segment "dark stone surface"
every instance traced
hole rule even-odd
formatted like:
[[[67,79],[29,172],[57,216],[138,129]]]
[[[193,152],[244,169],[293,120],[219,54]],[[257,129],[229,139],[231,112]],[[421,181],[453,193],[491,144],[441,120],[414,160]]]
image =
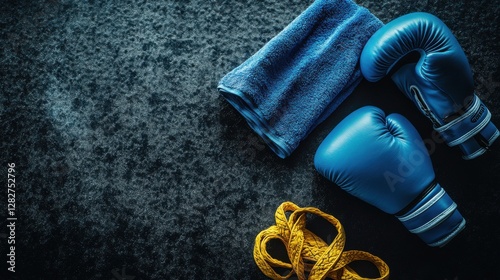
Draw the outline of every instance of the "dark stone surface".
[[[126,275],[141,279],[265,279],[254,263],[252,253],[254,239],[258,232],[272,224],[275,209],[283,201],[290,200],[302,206],[315,206],[339,218],[347,233],[347,249],[366,250],[379,256],[391,266],[392,279],[493,279],[497,276],[500,242],[499,206],[500,156],[498,141],[490,153],[474,161],[463,161],[458,151],[438,143],[430,152],[438,180],[457,203],[469,225],[458,237],[442,249],[429,248],[406,230],[396,219],[349,195],[316,173],[313,166],[313,153],[327,133],[348,113],[365,104],[376,105],[389,112],[401,112],[414,123],[424,139],[431,136],[430,124],[388,80],[373,85],[364,81],[355,93],[324,123],[317,128],[288,159],[282,160],[275,156],[251,130],[240,115],[218,95],[216,88],[219,79],[255,52],[306,8],[312,2],[294,0],[238,1],[73,1],[69,0],[21,1],[4,0],[0,6],[0,105],[2,180],[7,181],[7,162],[15,162],[17,188],[16,267],[18,279],[114,279]],[[365,1],[358,1],[384,21],[414,11],[427,11],[440,17],[453,31],[469,58],[478,94],[493,113],[493,122],[500,125],[500,21],[500,1]],[[0,232],[2,275],[6,275],[7,229],[5,223]],[[6,183],[2,183],[0,211],[6,218],[7,206]]]

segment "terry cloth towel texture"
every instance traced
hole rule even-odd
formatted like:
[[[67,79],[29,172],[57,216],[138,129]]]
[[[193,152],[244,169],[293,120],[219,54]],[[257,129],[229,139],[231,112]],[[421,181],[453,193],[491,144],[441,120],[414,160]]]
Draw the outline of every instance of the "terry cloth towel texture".
[[[358,61],[363,47],[372,34],[382,26],[382,22],[366,9],[349,0],[317,0],[250,58],[223,77],[219,83],[218,90],[245,118],[254,131],[261,136],[270,148],[281,158],[288,157],[316,126],[328,117],[354,89],[359,84],[361,77]]]

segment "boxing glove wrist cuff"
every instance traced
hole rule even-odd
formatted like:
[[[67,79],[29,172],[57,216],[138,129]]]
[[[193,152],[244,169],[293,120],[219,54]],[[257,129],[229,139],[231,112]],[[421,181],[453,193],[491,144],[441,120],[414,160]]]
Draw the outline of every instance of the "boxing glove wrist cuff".
[[[473,137],[461,144],[459,146],[463,154],[463,158],[467,160],[475,158],[481,155],[486,152],[496,139],[500,136],[500,132],[492,122],[489,122],[486,127]]]
[[[434,183],[423,191],[423,196],[419,196],[420,200],[412,203],[409,210],[404,213],[398,212],[396,216],[410,232],[416,234],[425,242],[430,246],[436,247],[437,246],[442,247],[460,232],[465,226],[465,221],[458,210],[456,203],[452,200],[441,186],[437,183]]]
[[[495,140],[498,136],[498,130],[491,121],[491,113],[477,96],[473,94],[473,98],[470,106],[463,112],[458,112],[455,116],[459,115],[446,124],[435,129],[444,139],[449,146],[465,145],[461,148],[465,159],[470,159],[481,155]]]

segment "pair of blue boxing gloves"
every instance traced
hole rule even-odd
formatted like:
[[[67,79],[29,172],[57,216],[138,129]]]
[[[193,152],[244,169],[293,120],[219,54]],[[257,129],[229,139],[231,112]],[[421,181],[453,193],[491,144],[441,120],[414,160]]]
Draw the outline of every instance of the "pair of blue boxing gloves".
[[[315,168],[324,176],[349,193],[398,218],[409,231],[417,235],[430,246],[442,247],[465,227],[465,220],[458,210],[456,204],[436,180],[431,160],[424,142],[412,124],[400,114],[386,115],[380,108],[368,106],[354,111],[338,124],[319,146],[314,159]],[[427,13],[412,13],[393,20],[377,31],[365,45],[360,58],[360,65],[363,76],[369,81],[375,82],[387,76],[391,78],[401,91],[405,93],[432,123],[435,130],[449,146],[459,146],[464,159],[473,159],[486,152],[500,133],[491,121],[491,113],[475,94],[472,75],[466,56],[453,34],[441,20]]]

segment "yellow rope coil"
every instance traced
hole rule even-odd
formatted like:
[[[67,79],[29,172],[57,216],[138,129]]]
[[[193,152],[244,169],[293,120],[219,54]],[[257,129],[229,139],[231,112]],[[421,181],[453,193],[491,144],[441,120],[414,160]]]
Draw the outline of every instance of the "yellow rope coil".
[[[345,234],[342,225],[336,218],[313,207],[299,207],[291,202],[284,202],[278,208],[275,214],[276,225],[262,231],[256,237],[254,248],[254,260],[262,272],[271,279],[287,279],[296,274],[299,280],[305,280],[307,271],[309,280],[323,279],[327,277],[331,279],[346,279],[359,280],[366,279],[357,274],[348,264],[354,261],[362,260],[371,262],[379,271],[380,277],[375,279],[380,280],[389,278],[389,268],[383,260],[367,252],[354,250],[344,252]],[[338,234],[330,245],[306,228],[306,213],[318,215],[334,225],[337,230]],[[267,251],[266,246],[269,241],[275,239],[280,240],[285,245],[291,264],[272,257]],[[283,268],[291,271],[286,275],[282,275],[276,272],[274,268]],[[288,218],[285,213],[291,212]]]

